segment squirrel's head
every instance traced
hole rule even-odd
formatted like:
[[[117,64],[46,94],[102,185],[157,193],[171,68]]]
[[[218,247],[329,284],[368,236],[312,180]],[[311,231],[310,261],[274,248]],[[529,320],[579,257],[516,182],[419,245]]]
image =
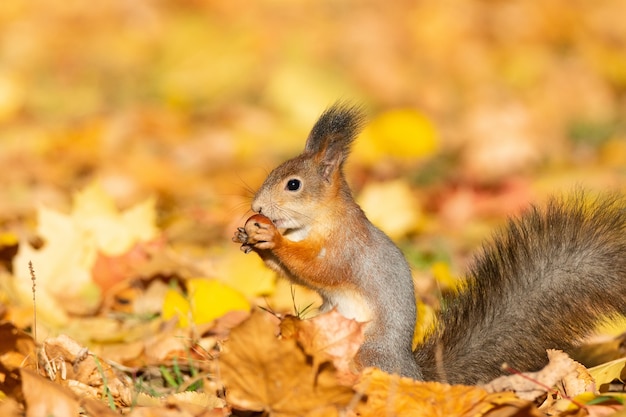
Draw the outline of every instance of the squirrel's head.
[[[349,197],[349,191],[344,179],[343,166],[349,153],[351,145],[363,125],[364,116],[360,108],[337,103],[325,111],[316,122],[309,135],[302,154],[282,164],[272,171],[256,194],[252,204],[253,211],[263,214],[272,220],[278,228],[298,230],[309,227],[317,219],[323,220],[323,212],[336,206],[338,198]]]

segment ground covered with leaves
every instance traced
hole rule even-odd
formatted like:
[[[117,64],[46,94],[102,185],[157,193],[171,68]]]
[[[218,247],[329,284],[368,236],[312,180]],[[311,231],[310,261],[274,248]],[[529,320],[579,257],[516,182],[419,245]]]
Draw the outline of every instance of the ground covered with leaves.
[[[370,218],[399,244],[413,267],[420,316],[415,341],[419,341],[430,323],[442,292],[453,290],[472,253],[489,233],[530,203],[577,188],[626,191],[626,7],[622,0],[533,2],[528,0],[458,2],[263,0],[257,2],[197,0],[103,1],[12,0],[0,2],[0,415],[5,416],[278,416],[473,416],[608,415],[623,408],[619,391],[625,375],[623,323],[608,324],[580,355],[591,372],[553,351],[548,368],[524,382],[508,380],[515,392],[498,393],[494,386],[472,387],[417,382],[369,369],[358,374],[350,361],[362,339],[362,325],[332,313],[316,316],[317,296],[278,279],[252,255],[244,255],[229,238],[248,217],[252,193],[275,164],[300,152],[313,121],[338,98],[362,104],[370,118],[346,168],[356,197]]]

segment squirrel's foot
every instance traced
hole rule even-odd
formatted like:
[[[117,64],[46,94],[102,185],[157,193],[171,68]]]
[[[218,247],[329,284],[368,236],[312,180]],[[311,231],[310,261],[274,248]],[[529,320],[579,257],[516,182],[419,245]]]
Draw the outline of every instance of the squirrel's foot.
[[[236,243],[240,243],[242,244],[240,248],[240,250],[247,254],[248,253],[254,249],[247,243],[248,241],[248,236],[244,228],[243,227],[239,227],[235,232],[232,241]]]
[[[280,234],[270,219],[262,215],[257,214],[250,217],[243,228],[238,228],[233,237],[232,240],[237,243],[242,243],[241,249],[243,252],[248,253],[254,249],[272,249],[276,246],[276,242],[280,235]]]

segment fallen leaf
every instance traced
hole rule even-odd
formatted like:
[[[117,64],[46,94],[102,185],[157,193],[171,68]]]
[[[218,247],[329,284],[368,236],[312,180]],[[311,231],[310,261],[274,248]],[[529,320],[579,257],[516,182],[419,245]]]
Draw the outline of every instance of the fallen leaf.
[[[169,403],[184,403],[193,404],[205,408],[222,408],[226,406],[225,401],[221,398],[219,398],[215,395],[209,395],[204,392],[196,392],[186,391],[184,392],[176,393],[165,399]]]
[[[189,294],[193,320],[197,324],[209,323],[218,318],[231,311],[250,311],[251,305],[243,295],[231,287],[219,281],[211,279],[200,279],[191,279],[187,281],[187,289]]]
[[[511,408],[520,415],[536,415],[527,411],[533,407],[528,401],[521,400],[511,393],[503,393],[489,394],[483,388],[474,386],[450,385],[434,382],[420,382],[412,379],[389,374],[373,368],[368,368],[363,371],[359,382],[354,388],[368,399],[365,406],[359,408],[359,415],[363,417],[392,415],[402,417],[416,416],[423,417],[464,417],[488,415],[494,417],[498,415],[514,415],[497,413],[504,408]]]
[[[89,352],[87,348],[65,335],[61,335],[55,338],[50,338],[44,341],[40,354],[43,368],[46,372],[48,377],[59,384],[66,385],[81,397],[88,394],[96,396],[106,390],[117,405],[130,405],[132,401],[131,384],[128,378],[120,374],[110,365]]]
[[[21,375],[26,407],[26,417],[58,416],[71,417],[78,417],[80,408],[79,403],[72,391],[40,376],[33,371],[22,369]]]
[[[96,182],[77,193],[74,197],[73,207],[70,215],[78,229],[89,234],[94,241],[97,249],[107,256],[118,256],[127,252],[138,242],[143,242],[151,240],[157,237],[155,200],[150,198],[124,211],[118,211],[112,198],[104,190],[100,184]]]
[[[168,290],[165,296],[162,315],[165,321],[177,316],[181,327],[186,327],[192,324],[202,324],[209,323],[231,311],[250,311],[251,305],[241,293],[217,280],[197,278],[186,281],[188,295],[188,299],[184,297],[175,289]]]
[[[148,264],[151,256],[159,256],[158,250],[163,248],[165,243],[162,239],[153,239],[151,240],[138,242],[123,253],[118,255],[107,255],[99,250],[91,270],[92,280],[100,289],[105,296],[121,282],[140,275],[140,271]]]
[[[533,401],[544,394],[558,383],[570,378],[578,379],[583,378],[584,382],[581,386],[577,386],[571,380],[567,386],[571,391],[565,396],[570,397],[591,389],[593,385],[592,379],[584,367],[571,359],[566,353],[556,350],[548,350],[549,363],[541,370],[536,372],[526,372],[520,375],[517,374],[499,377],[482,386],[488,391],[491,392],[514,391],[520,398]]]
[[[597,384],[600,391],[604,391],[601,387],[610,383],[615,380],[619,380],[623,381],[626,380],[626,358],[621,358],[589,369],[589,372]]]
[[[249,298],[273,294],[276,284],[276,273],[266,267],[262,260],[257,256],[244,256],[234,244],[229,250],[222,254],[216,265],[215,277],[229,277],[223,282]]]
[[[20,369],[27,368],[32,369],[36,369],[36,345],[31,336],[18,329],[11,323],[6,322],[0,324],[0,392],[4,394],[20,401],[23,399],[22,390],[22,386],[20,378]]]
[[[0,415],[4,417],[23,417],[23,412],[22,408],[18,402],[12,398],[4,398],[0,403]]]
[[[281,323],[281,335],[285,335],[284,328],[289,328],[288,332],[292,334],[306,352],[314,358],[314,365],[319,366],[322,362],[331,361],[337,370],[337,378],[343,384],[348,386],[356,382],[357,374],[353,363],[353,359],[364,340],[364,332],[365,324],[346,318],[334,309],[308,320],[301,320],[293,316],[287,316]]]
[[[54,324],[66,324],[68,320],[68,313],[79,314],[89,314],[95,312],[101,302],[101,291],[92,279],[92,270],[99,252],[112,256],[121,255],[140,242],[156,238],[154,200],[149,200],[125,211],[119,212],[110,196],[106,195],[97,182],[76,195],[71,214],[63,214],[41,206],[38,210],[38,234],[46,244],[40,249],[35,249],[23,240],[13,262],[15,278],[13,284],[23,302],[32,300],[32,283],[29,262],[33,263],[37,288],[37,306],[42,318]]]
[[[193,318],[191,314],[191,307],[189,301],[176,289],[169,289],[166,293],[163,301],[162,316],[164,320],[168,320],[177,316],[179,327],[188,327],[193,322]]]
[[[81,407],[85,410],[87,416],[92,417],[119,417],[119,413],[113,410],[106,404],[102,401],[98,399],[85,397],[80,397],[80,403]]]
[[[229,340],[225,343],[224,351],[219,360],[220,370],[227,394],[227,401],[236,408],[253,411],[265,411],[276,417],[301,416],[313,411],[331,406],[340,408],[348,405],[354,396],[354,391],[350,388],[338,385],[332,365],[313,366],[308,356],[298,346],[296,340],[280,340],[276,338],[278,321],[268,313],[255,311],[250,318],[232,331]]]

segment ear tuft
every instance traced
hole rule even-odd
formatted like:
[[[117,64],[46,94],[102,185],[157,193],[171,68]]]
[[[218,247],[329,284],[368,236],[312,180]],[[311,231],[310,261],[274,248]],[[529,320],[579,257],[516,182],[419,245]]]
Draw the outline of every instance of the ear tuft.
[[[324,168],[324,171],[328,174],[336,169],[341,168],[347,157],[352,143],[362,128],[365,121],[364,113],[361,107],[344,103],[345,102],[338,102],[323,112],[323,113],[313,127],[310,133],[305,146],[304,154],[312,154]]]

